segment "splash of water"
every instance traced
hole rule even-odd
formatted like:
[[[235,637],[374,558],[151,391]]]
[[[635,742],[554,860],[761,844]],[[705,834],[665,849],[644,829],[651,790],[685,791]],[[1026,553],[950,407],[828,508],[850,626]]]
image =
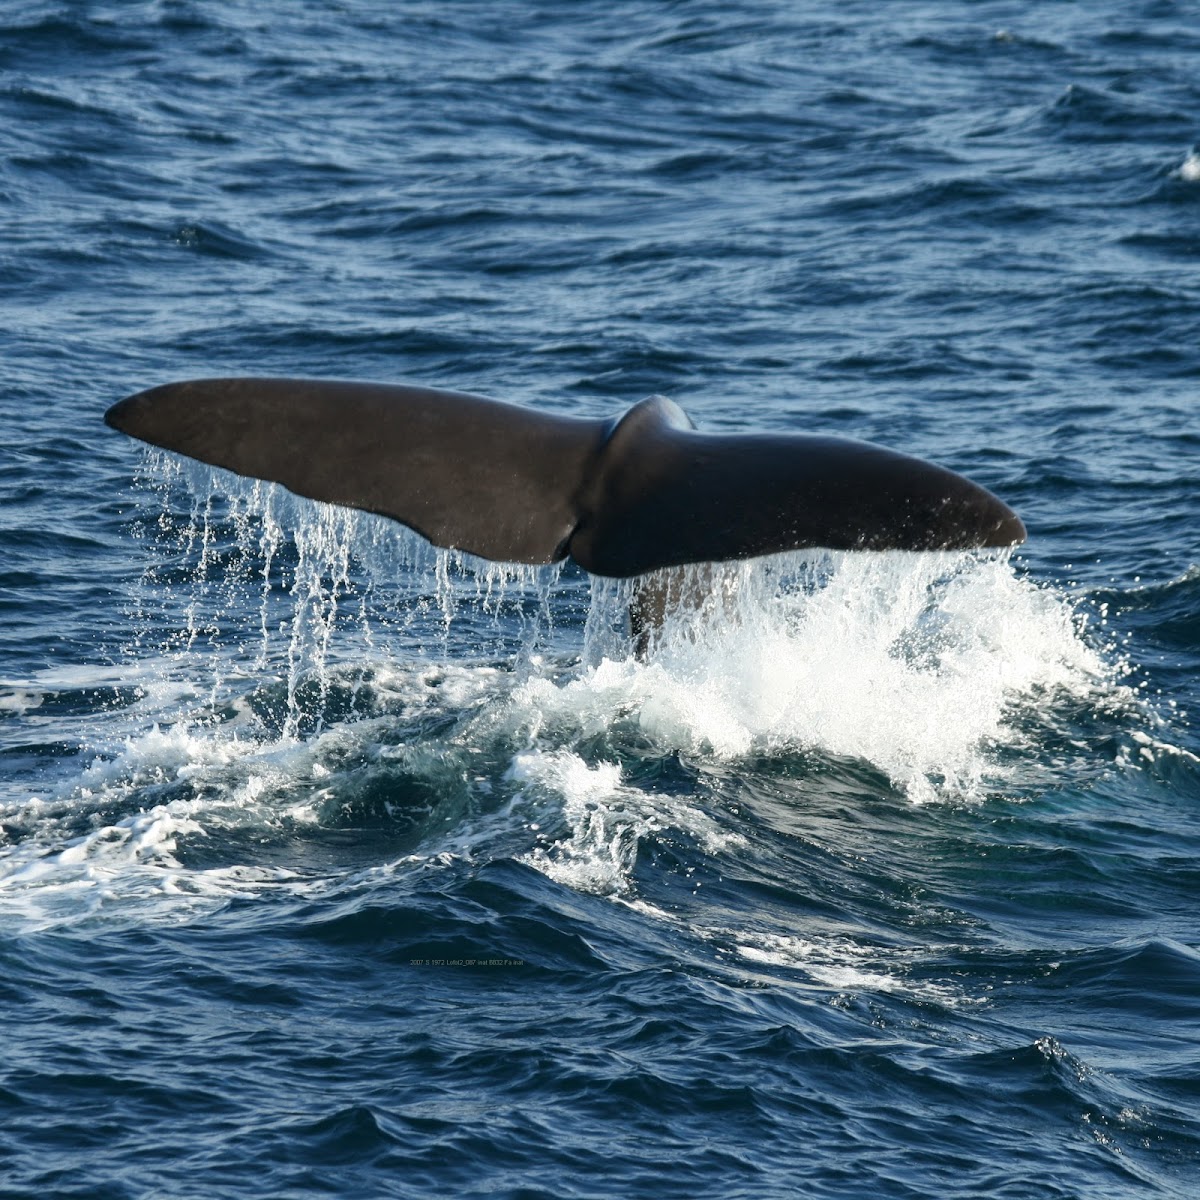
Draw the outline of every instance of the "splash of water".
[[[1081,635],[1082,618],[1062,594],[1018,575],[1004,555],[799,552],[740,563],[674,569],[637,581],[592,580],[581,646],[562,638],[548,660],[541,651],[554,640],[556,614],[565,613],[564,630],[575,629],[583,606],[580,579],[560,570],[492,564],[431,547],[399,526],[361,513],[298,500],[272,485],[233,483],[218,506],[213,491],[231,481],[222,473],[171,464],[164,476],[156,542],[163,558],[143,579],[136,611],[147,613],[146,590],[156,591],[163,624],[183,600],[182,628],[167,631],[162,644],[180,658],[200,652],[212,680],[204,701],[210,713],[249,672],[277,675],[273,732],[285,741],[320,733],[327,721],[368,714],[341,693],[369,692],[369,678],[380,665],[417,659],[509,665],[519,682],[496,729],[531,746],[548,733],[582,739],[630,728],[662,749],[728,758],[806,750],[869,760],[915,800],[977,793],[994,768],[997,748],[1019,748],[1032,737],[1027,714],[1066,694],[1087,701],[1115,688],[1113,665]],[[657,597],[662,621],[649,631],[644,659],[632,655],[627,613],[649,595]],[[171,516],[178,483],[192,486],[190,510],[182,521]],[[585,665],[564,672],[563,661],[579,651]],[[257,608],[253,652],[245,616]]]
[[[529,711],[575,725],[582,736],[592,736],[614,719],[632,720],[660,746],[726,758],[812,748],[833,755],[868,759],[917,800],[976,793],[994,764],[992,749],[1023,744],[1021,707],[1044,704],[1063,693],[1079,696],[1112,689],[1112,668],[1080,635],[1078,617],[1062,595],[1017,576],[1006,559],[968,554],[862,554],[807,552],[712,568],[685,568],[670,585],[675,600],[644,664],[613,651],[632,585],[595,580],[587,670],[565,684],[530,678],[523,689]]]
[[[150,451],[143,487],[160,511],[139,521],[137,530],[154,557],[134,589],[129,609],[134,636],[128,649],[131,657],[158,652],[172,668],[209,677],[204,704],[214,710],[248,674],[277,677],[283,690],[274,729],[287,741],[320,732],[330,697],[347,666],[419,658],[447,661],[529,660],[555,624],[551,601],[562,570],[489,562],[432,546],[402,526],[366,513],[303,500],[270,483],[253,483]]]
[[[49,794],[3,807],[22,840],[6,857],[1,889],[35,887],[52,909],[57,887],[100,894],[126,869],[134,891],[203,894],[297,879],[296,872],[260,863],[213,860],[197,849],[215,829],[233,839],[256,829],[302,853],[286,839],[348,821],[411,830],[391,843],[399,854],[424,844],[436,855],[462,825],[488,813],[523,812],[522,833],[505,851],[578,889],[627,896],[639,844],[671,827],[713,855],[732,845],[719,819],[685,797],[636,786],[627,777],[629,761],[678,754],[719,763],[755,756],[820,755],[869,761],[914,801],[970,796],[1004,784],[1003,755],[1036,745],[1058,705],[1111,702],[1120,690],[1110,663],[1081,634],[1080,617],[1062,595],[1018,575],[1006,559],[967,554],[793,554],[719,567],[683,568],[648,581],[666,600],[643,659],[633,654],[626,620],[642,581],[590,581],[573,569],[510,567],[433,549],[392,522],[295,499],[272,485],[251,485],[205,469],[158,464],[139,530],[154,559],[131,593],[129,657],[140,671],[136,700],[108,713],[93,766]],[[12,703],[32,712],[40,685],[23,680]],[[551,796],[556,815],[530,819]]]

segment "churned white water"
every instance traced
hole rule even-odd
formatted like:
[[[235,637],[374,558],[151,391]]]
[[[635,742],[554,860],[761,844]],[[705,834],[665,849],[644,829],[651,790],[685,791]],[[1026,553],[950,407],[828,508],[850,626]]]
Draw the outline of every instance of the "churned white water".
[[[702,593],[684,581],[682,603],[670,614],[647,661],[604,653],[568,682],[531,677],[517,694],[537,722],[553,717],[590,735],[613,720],[632,721],[659,746],[725,758],[802,749],[867,759],[916,800],[971,793],[992,768],[994,747],[1018,745],[1022,736],[1013,714],[1061,693],[1084,695],[1113,687],[1113,668],[1081,635],[1082,620],[1062,595],[1021,578],[1005,558],[965,554],[845,553],[811,552],[724,566],[715,577],[705,568]],[[594,614],[608,612],[618,628],[632,585],[595,581]],[[606,629],[607,651],[615,642]]]
[[[912,800],[965,799],[1005,786],[1004,756],[1039,738],[1043,715],[1065,700],[1124,702],[1117,669],[1085,634],[1083,618],[1063,594],[1025,579],[1003,555],[809,552],[713,568],[685,568],[649,581],[674,598],[643,659],[633,653],[627,614],[637,581],[586,580],[572,570],[498,566],[434,550],[389,521],[294,499],[275,488],[172,465],[156,476],[140,521],[151,564],[130,591],[128,663],[112,671],[114,689],[136,680],[136,692],[92,747],[90,764],[39,795],[9,795],[0,806],[0,818],[22,835],[0,860],[0,896],[35,909],[39,923],[100,908],[114,895],[225,896],[258,886],[309,885],[288,863],[289,849],[256,861],[248,833],[274,843],[343,822],[407,820],[413,832],[402,852],[438,855],[481,813],[510,814],[511,850],[533,867],[579,890],[627,897],[638,844],[664,830],[679,830],[713,854],[737,844],[738,834],[692,799],[637,787],[626,775],[623,752],[727,762],[751,755],[815,754],[866,760]],[[43,696],[98,680],[8,680],[0,707],[35,715]],[[429,798],[408,807],[388,797],[414,792]],[[233,833],[241,848],[209,852]]]

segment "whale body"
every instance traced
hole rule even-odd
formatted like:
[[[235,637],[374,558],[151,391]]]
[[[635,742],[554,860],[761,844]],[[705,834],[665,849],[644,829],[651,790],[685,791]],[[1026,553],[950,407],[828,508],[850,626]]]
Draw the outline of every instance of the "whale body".
[[[571,559],[591,574],[625,579],[670,566],[741,559],[817,546],[837,550],[945,550],[1012,546],[1025,540],[1025,526],[1012,510],[985,488],[946,468],[863,441],[792,433],[707,433],[696,430],[678,404],[651,396],[615,419],[592,419],[551,414],[467,393],[407,385],[275,378],[219,378],[166,384],[120,400],[104,416],[109,425],[147,443],[246,476],[279,483],[297,495],[391,517],[435,544],[493,560],[535,564]]]

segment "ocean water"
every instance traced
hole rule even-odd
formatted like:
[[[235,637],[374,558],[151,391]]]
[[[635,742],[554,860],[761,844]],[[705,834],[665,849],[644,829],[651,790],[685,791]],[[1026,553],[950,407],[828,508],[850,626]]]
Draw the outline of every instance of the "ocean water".
[[[17,1198],[270,1196],[1189,1198],[1200,1192],[1200,243],[1200,7],[1190,2],[610,2],[602,4],[11,0],[0,15],[0,338],[5,366],[0,498],[0,1195]],[[872,439],[966,472],[1015,506],[1031,535],[1014,555],[801,554],[723,568],[704,610],[672,619],[648,661],[633,658],[624,625],[628,588],[567,568],[505,568],[434,551],[400,528],[144,451],[100,421],[119,396],[175,378],[245,373],[405,380],[481,392],[553,412],[612,415],[651,392],[672,395],[703,429],[818,431]]]

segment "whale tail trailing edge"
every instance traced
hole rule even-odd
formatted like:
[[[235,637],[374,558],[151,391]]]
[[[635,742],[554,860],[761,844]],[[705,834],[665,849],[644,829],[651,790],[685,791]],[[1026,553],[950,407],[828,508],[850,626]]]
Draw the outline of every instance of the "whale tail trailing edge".
[[[237,378],[190,381],[157,387],[120,401],[106,412],[107,424],[145,442],[245,476],[277,482],[298,495],[392,517],[437,545],[500,561],[547,564],[569,556],[591,573],[622,578],[685,563],[730,560],[807,547],[920,550],[1010,546],[1024,540],[1025,528],[1012,510],[978,484],[934,464],[854,440],[791,434],[712,435],[696,431],[678,406],[658,396],[642,402],[615,421],[543,413],[469,394],[417,387],[333,381]]]

